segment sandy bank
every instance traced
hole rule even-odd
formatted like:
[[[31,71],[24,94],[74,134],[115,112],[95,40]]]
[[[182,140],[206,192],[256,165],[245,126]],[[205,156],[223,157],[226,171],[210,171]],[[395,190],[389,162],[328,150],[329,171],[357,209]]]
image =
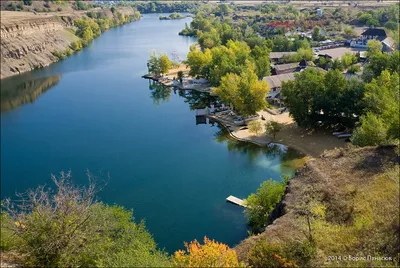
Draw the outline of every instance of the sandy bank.
[[[346,143],[343,139],[339,139],[332,135],[331,131],[323,131],[309,130],[298,127],[294,120],[290,117],[288,112],[282,114],[274,115],[271,114],[266,111],[261,111],[257,113],[264,116],[265,120],[258,119],[262,124],[262,131],[260,131],[258,135],[252,133],[247,129],[242,126],[237,126],[219,116],[209,116],[224,125],[229,131],[232,137],[242,141],[251,142],[258,145],[263,146],[267,145],[272,142],[280,143],[293,148],[305,154],[313,157],[317,157],[326,151],[336,148],[344,147]],[[283,125],[283,128],[276,136],[274,140],[273,137],[265,135],[265,123],[270,120],[277,121]]]

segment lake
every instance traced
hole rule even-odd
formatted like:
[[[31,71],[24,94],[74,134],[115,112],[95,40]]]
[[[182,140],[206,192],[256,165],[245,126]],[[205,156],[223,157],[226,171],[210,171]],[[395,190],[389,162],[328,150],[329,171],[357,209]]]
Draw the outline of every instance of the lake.
[[[184,59],[195,39],[177,35],[191,18],[179,20],[158,20],[159,14],[143,15],[141,20],[106,32],[81,52],[46,68],[1,81],[1,194],[2,198],[45,184],[52,186],[50,174],[71,170],[75,184],[83,184],[87,182],[85,175],[86,170],[101,178],[111,177],[108,184],[98,197],[104,203],[121,205],[133,210],[136,221],[145,220],[147,227],[160,247],[171,253],[183,246],[183,241],[200,240],[205,236],[233,246],[247,236],[246,218],[241,207],[226,203],[225,199],[230,195],[243,198],[256,191],[260,184],[267,179],[281,180],[281,174],[293,175],[292,160],[300,156],[292,150],[282,151],[264,149],[251,144],[233,141],[219,125],[202,118],[196,118],[195,108],[216,100],[204,93],[166,89],[140,77],[147,72],[146,62],[152,49]]]

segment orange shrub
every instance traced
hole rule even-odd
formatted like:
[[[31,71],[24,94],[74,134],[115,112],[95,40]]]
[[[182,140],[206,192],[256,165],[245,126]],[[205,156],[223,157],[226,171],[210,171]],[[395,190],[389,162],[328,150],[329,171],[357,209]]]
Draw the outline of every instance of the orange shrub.
[[[235,251],[226,245],[204,237],[204,244],[202,245],[196,239],[189,244],[185,242],[186,251],[182,250],[176,251],[173,258],[174,265],[177,267],[245,267],[244,264],[238,262],[237,256]]]

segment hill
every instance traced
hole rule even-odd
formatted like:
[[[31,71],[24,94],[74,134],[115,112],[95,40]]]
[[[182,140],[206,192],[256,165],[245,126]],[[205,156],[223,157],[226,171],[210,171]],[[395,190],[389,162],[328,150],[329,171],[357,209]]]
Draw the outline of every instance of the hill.
[[[292,245],[310,241],[315,247],[315,251],[311,254],[300,254],[299,258],[304,258],[302,264],[297,261],[297,265],[314,267],[329,266],[350,267],[359,266],[398,265],[398,251],[400,247],[399,232],[400,228],[399,219],[399,148],[395,146],[382,147],[344,148],[327,151],[318,158],[309,161],[303,169],[298,172],[288,185],[283,201],[277,207],[274,214],[280,216],[259,235],[252,236],[240,243],[236,248],[239,260],[249,263],[255,267],[259,267],[254,256],[267,252],[266,248],[272,249],[276,244],[284,250],[295,251]],[[257,252],[253,249],[257,245],[263,245],[264,249]],[[269,257],[264,255],[264,261]]]

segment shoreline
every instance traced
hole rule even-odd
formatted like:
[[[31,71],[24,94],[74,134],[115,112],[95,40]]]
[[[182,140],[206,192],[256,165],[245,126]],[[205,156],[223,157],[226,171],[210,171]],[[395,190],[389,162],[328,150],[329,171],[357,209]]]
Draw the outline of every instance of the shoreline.
[[[79,49],[73,49],[72,44],[78,41],[82,42],[82,39],[75,34],[73,20],[79,18],[86,16],[86,12],[77,11],[70,13],[66,13],[52,12],[35,14],[27,11],[7,11],[1,10],[1,21],[2,25],[1,30],[2,37],[1,44],[2,48],[10,56],[6,58],[2,57],[2,68],[0,80],[3,80],[30,72],[48,67],[53,64],[68,58],[73,55],[83,50],[87,47],[91,45],[83,46]],[[130,21],[110,28],[100,34],[98,38],[108,31],[115,28],[135,22],[141,19],[141,15],[138,19],[130,17]],[[34,37],[23,32],[25,29],[37,31]],[[42,53],[39,57],[36,51],[40,51]],[[18,40],[13,34],[18,33]],[[72,52],[67,55],[66,50]],[[50,43],[47,45],[42,45],[46,42]],[[132,14],[125,14],[130,16]]]
[[[333,135],[329,130],[313,130],[303,129],[298,126],[288,112],[281,114],[267,108],[256,113],[265,117],[265,121],[258,119],[256,119],[261,121],[263,128],[260,136],[249,132],[245,126],[238,126],[231,122],[225,121],[217,115],[205,114],[206,117],[215,121],[222,126],[229,132],[229,136],[238,141],[244,142],[248,142],[261,147],[267,146],[272,143],[280,144],[292,148],[310,158],[317,158],[326,151],[338,148],[345,147],[346,143],[343,139],[339,139]],[[276,121],[282,125],[283,127],[281,131],[277,133],[275,139],[264,134],[265,133],[264,124],[268,121]],[[177,85],[161,83],[158,78],[155,78],[150,75],[143,75],[142,77],[146,79],[150,79],[167,87],[175,87],[181,90],[195,90],[199,92],[206,92],[210,94],[210,91],[195,87],[187,88],[181,87]]]

